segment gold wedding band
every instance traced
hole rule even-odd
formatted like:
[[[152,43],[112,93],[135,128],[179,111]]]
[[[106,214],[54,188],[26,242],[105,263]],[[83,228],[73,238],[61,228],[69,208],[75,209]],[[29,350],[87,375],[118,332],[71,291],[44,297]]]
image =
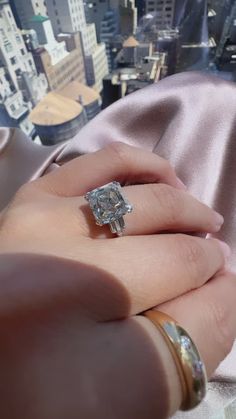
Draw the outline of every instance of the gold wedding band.
[[[164,338],[169,349],[173,357],[180,379],[182,388],[183,398],[181,406],[181,410],[189,410],[197,406],[202,401],[205,396],[206,392],[207,379],[205,367],[197,348],[188,333],[169,316],[161,312],[154,310],[150,310],[142,314],[156,326]]]

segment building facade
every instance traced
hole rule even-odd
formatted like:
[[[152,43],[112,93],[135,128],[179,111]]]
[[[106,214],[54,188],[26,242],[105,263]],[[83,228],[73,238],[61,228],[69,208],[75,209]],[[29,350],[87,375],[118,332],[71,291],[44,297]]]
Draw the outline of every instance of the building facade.
[[[103,42],[101,38],[101,25],[105,15],[108,10],[110,9],[108,0],[104,0],[101,2],[100,0],[96,0],[90,1],[92,0],[86,0],[85,5],[84,3],[85,10],[85,14],[87,23],[94,23],[95,25],[96,30],[96,34],[98,42]]]
[[[135,1],[133,0],[120,0],[119,5],[120,26],[120,31],[121,35],[127,36],[130,35],[135,34],[137,27],[137,9],[135,6]]]
[[[46,75],[50,91],[62,88],[68,83],[75,80],[85,84],[85,73],[83,56],[81,47],[80,36],[79,32],[72,34],[64,34],[58,37],[58,40],[55,39],[50,20],[47,18],[40,16],[34,16],[30,22],[31,28],[36,32],[38,41],[38,47],[32,50],[32,52],[38,73],[42,73]]]
[[[108,10],[105,14],[103,19],[101,23],[100,33],[100,37],[101,41],[105,44],[106,48],[106,52],[108,63],[109,73],[114,67],[114,56],[113,52],[114,48],[114,40],[117,34],[118,34],[119,24],[118,19],[118,15],[117,11],[113,10]]]
[[[52,23],[53,29],[55,34],[66,33],[75,33],[79,31],[81,36],[83,53],[85,62],[86,76],[88,85],[91,86],[94,79],[94,85],[92,86],[100,92],[102,88],[102,79],[108,72],[108,68],[105,45],[97,44],[95,25],[86,23],[83,0],[46,0],[46,3],[49,17]]]
[[[14,12],[16,12],[17,16],[17,23],[20,27],[22,29],[28,29],[30,28],[29,23],[30,21],[34,15],[38,15],[47,16],[47,11],[46,4],[44,0],[10,0],[10,2]]]
[[[77,51],[75,50],[69,53],[68,56],[56,63],[57,64],[52,65],[52,61],[49,53],[43,48],[38,48],[33,54],[37,69],[40,73],[44,73],[46,75],[50,91],[51,90],[55,90],[63,87],[67,84],[74,80],[77,80],[85,84],[84,76],[84,72],[83,61],[81,64],[81,58]]]
[[[155,19],[154,19],[158,30],[167,29],[172,27],[174,22],[175,10],[175,1],[177,0],[146,0],[146,14],[151,14],[153,15]]]
[[[2,115],[5,114],[5,121],[9,118],[8,124],[15,126],[21,126],[25,133],[30,134],[30,130],[31,124],[27,122],[27,114],[34,105],[41,100],[46,93],[48,87],[45,75],[38,75],[36,69],[32,55],[27,49],[20,31],[17,27],[9,2],[1,0],[0,3],[0,62],[1,76],[0,91]]]

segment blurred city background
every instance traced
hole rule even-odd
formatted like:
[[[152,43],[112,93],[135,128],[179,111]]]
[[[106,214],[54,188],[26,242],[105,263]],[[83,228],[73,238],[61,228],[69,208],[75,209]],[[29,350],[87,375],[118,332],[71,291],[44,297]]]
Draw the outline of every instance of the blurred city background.
[[[186,71],[199,70],[212,73],[227,80],[236,81],[236,0],[0,0],[0,126],[18,127],[34,141],[47,145],[70,139],[86,124],[102,110],[121,98],[175,73]]]

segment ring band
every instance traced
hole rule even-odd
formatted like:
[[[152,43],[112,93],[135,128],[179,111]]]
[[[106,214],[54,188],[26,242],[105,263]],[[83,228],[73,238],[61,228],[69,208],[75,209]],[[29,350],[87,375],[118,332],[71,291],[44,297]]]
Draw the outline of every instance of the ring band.
[[[107,184],[93,190],[89,192],[85,195],[85,199],[87,200],[95,218],[97,225],[102,226],[106,224],[109,224],[111,232],[120,236],[122,235],[125,228],[124,215],[131,212],[133,209],[127,200],[123,195],[121,185],[117,182],[112,182]]]
[[[169,316],[161,312],[154,310],[150,310],[142,314],[156,326],[164,338],[174,359],[181,383],[183,395],[183,400],[181,406],[181,410],[189,410],[197,406],[203,399],[206,393],[207,379],[205,367],[197,348],[188,333]]]

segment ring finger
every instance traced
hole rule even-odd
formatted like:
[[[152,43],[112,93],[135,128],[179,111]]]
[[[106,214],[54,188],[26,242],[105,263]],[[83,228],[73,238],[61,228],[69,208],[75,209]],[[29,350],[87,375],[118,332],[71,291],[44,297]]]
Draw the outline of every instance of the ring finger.
[[[137,235],[154,234],[162,231],[203,232],[213,233],[219,231],[223,223],[223,217],[184,191],[177,190],[176,188],[163,184],[147,184],[145,185],[135,185],[122,188],[125,196],[134,208],[133,212],[125,217],[126,228],[123,235]],[[102,228],[96,226],[93,215],[88,205],[83,203],[80,207],[82,214],[84,223],[86,227],[85,232],[88,236],[97,237],[112,236],[107,225]],[[77,210],[77,201],[76,203],[76,212]]]

